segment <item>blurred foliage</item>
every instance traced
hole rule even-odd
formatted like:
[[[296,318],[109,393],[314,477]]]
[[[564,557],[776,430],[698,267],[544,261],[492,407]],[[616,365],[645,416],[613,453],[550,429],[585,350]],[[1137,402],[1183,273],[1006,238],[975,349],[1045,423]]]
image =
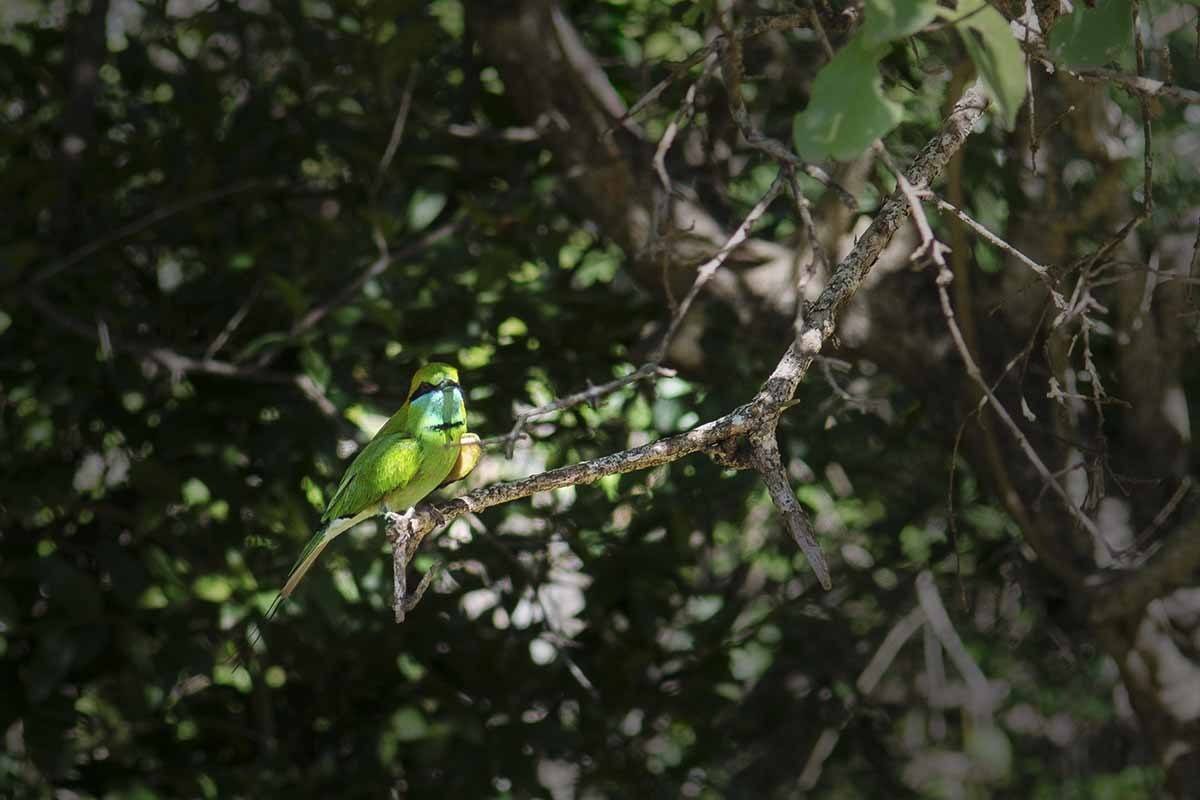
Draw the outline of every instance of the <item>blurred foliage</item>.
[[[0,238],[0,498],[0,796],[109,798],[339,796],[563,797],[571,785],[592,795],[718,797],[749,786],[787,797],[822,728],[842,731],[818,783],[822,796],[943,796],[1150,797],[1159,777],[1110,702],[1116,670],[1054,615],[1012,524],[960,465],[953,491],[960,514],[956,539],[945,515],[949,454],[910,395],[870,363],[838,375],[873,404],[848,404],[811,379],[780,429],[794,479],[835,566],[835,591],[822,595],[755,479],[698,458],[489,510],[476,524],[460,519],[425,548],[420,567],[443,561],[449,569],[403,626],[391,622],[390,558],[370,524],[339,541],[266,634],[246,671],[229,666],[232,646],[265,609],[355,446],[399,404],[413,368],[432,357],[461,364],[475,431],[507,432],[515,403],[535,403],[632,370],[664,305],[625,274],[625,256],[563,201],[568,188],[544,145],[489,134],[522,124],[496,71],[471,48],[469,18],[458,0],[98,0],[62,3],[11,0],[0,6],[0,173],[8,200]],[[741,343],[719,310],[704,343],[713,370],[623,392],[532,428],[536,441],[509,463],[493,451],[468,486],[591,457],[687,428],[742,403],[772,366],[776,343]],[[995,729],[972,733],[957,708],[933,705],[920,641],[904,647],[873,700],[858,696],[853,683],[896,620],[914,605],[913,577],[932,568],[975,659],[1006,690]],[[568,3],[566,11],[630,101],[654,84],[650,67],[702,46],[706,3],[610,0]],[[933,80],[919,91],[885,85],[901,145],[914,150],[937,125],[945,84]],[[733,218],[755,200],[773,173],[749,169],[698,187]],[[377,259],[376,234],[400,255],[312,325],[302,325]],[[968,181],[1002,215],[1006,179],[981,155]],[[233,377],[178,365],[156,348],[235,366]],[[948,63],[957,47],[951,31],[910,45]],[[757,230],[766,239],[795,230],[782,205]],[[395,157],[380,168],[401,107],[410,108]],[[800,87],[781,85],[771,101],[798,111]],[[308,377],[329,407],[300,391],[295,376]],[[669,102],[645,123],[660,131],[673,110]],[[1160,137],[1184,123],[1169,110]],[[42,308],[23,292],[37,279]]]

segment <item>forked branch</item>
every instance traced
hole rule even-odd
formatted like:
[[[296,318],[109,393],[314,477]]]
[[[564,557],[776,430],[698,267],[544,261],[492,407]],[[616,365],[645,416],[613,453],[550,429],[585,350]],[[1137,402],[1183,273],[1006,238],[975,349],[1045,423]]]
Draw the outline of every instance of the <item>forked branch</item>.
[[[409,514],[389,521],[389,538],[403,541],[403,558],[394,559],[396,570],[403,570],[423,538],[439,526],[467,513],[477,514],[493,506],[564,487],[591,483],[602,477],[656,467],[701,451],[717,454],[728,440],[747,436],[754,454],[752,463],[768,483],[772,497],[823,585],[829,584],[828,569],[779,462],[775,432],[778,421],[815,358],[836,327],[837,318],[910,211],[906,195],[898,188],[884,203],[874,221],[842,262],[838,264],[794,339],[764,385],[750,402],[691,430],[637,447],[512,481],[482,487],[441,504],[419,506]],[[966,91],[938,132],[915,159],[905,176],[913,191],[926,191],[956,151],[961,147],[988,103],[978,86]],[[406,582],[397,576],[396,608],[404,611],[412,607],[400,592]]]

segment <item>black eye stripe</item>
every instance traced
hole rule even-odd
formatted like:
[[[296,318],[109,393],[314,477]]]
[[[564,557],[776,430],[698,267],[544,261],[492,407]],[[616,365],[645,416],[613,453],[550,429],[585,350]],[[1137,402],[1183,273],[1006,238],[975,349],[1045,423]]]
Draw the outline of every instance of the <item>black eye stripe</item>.
[[[410,402],[424,395],[436,390],[436,387],[426,382],[422,382],[413,392],[410,398]]]
[[[427,382],[423,382],[414,390],[409,399],[410,402],[424,395],[442,388],[451,388],[460,389],[461,387],[457,381],[449,380],[444,380],[440,386],[435,386]]]

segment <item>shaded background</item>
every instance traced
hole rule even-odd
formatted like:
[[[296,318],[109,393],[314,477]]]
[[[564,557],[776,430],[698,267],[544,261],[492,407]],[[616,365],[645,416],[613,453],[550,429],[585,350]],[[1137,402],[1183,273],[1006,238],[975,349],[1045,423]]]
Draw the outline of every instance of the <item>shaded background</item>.
[[[700,84],[696,115],[667,158],[679,194],[665,197],[650,164],[656,143],[700,70],[670,88],[632,130],[596,135],[718,29],[709,5],[635,0],[597,2],[21,1],[0,9],[0,290],[0,793],[7,797],[798,797],[1153,797],[1200,748],[1200,600],[1191,588],[1098,622],[1090,609],[1100,585],[1141,560],[1115,560],[1074,525],[993,416],[973,414],[978,399],[948,341],[930,274],[907,263],[916,235],[904,230],[845,319],[839,347],[815,367],[780,427],[781,446],[833,566],[835,590],[822,593],[755,477],[697,458],[492,509],[427,541],[416,568],[448,567],[403,627],[390,619],[390,562],[382,535],[366,524],[331,547],[241,672],[227,658],[272,599],[354,449],[401,403],[414,367],[436,357],[462,367],[473,431],[503,435],[516,409],[613,378],[640,365],[702,260],[768,188],[776,167],[739,137],[720,77]],[[957,311],[990,378],[1029,437],[1115,546],[1143,556],[1192,518],[1190,413],[1197,337],[1188,270],[1196,234],[1200,107],[1155,101],[1155,213],[1087,273],[1099,310],[1051,331],[1045,290],[1020,263],[934,215],[935,228],[955,249]],[[776,202],[689,319],[666,360],[679,374],[535,424],[511,461],[492,449],[467,487],[611,452],[712,419],[752,396],[788,341],[797,273],[812,253],[785,197]],[[1080,265],[1141,207],[1142,127],[1135,98],[1035,69],[1036,170],[1025,108],[1013,132],[988,123],[947,172],[946,195],[1077,287]],[[888,145],[907,164],[970,76],[962,41],[943,29],[898,45],[883,63],[886,90],[905,112]],[[757,126],[786,141],[825,56],[811,30],[799,28],[747,42],[743,91]],[[841,254],[892,183],[867,155],[830,169],[861,200],[861,218],[806,182],[826,249]],[[1183,86],[1198,85],[1193,5],[1146,4],[1151,67]],[[966,646],[956,654],[915,609],[923,570]],[[835,48],[854,30],[861,8],[817,3]],[[795,9],[765,0],[731,4],[738,20]],[[648,236],[644,220],[668,204],[678,225]],[[586,89],[581,63],[609,82],[611,95]],[[1120,402],[1091,403],[1093,373]],[[1094,374],[1082,361],[1084,328],[1092,335]],[[1187,566],[1160,595],[1197,577]],[[1132,70],[1130,47],[1106,60]]]

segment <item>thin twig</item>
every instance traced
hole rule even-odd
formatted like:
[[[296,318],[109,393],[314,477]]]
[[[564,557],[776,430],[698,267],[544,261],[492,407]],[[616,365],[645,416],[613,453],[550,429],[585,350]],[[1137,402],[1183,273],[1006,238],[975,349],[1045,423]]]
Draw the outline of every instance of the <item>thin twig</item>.
[[[1040,147],[1040,141],[1052,130],[1060,125],[1068,116],[1076,111],[1076,106],[1072,104],[1060,113],[1040,131],[1036,132],[1033,138],[1038,147]]]
[[[861,699],[868,699],[904,645],[925,622],[925,616],[918,605],[895,624],[889,631],[868,664],[856,680],[856,686]],[[798,780],[799,788],[809,791],[817,785],[825,763],[836,747],[841,733],[852,717],[848,714],[838,727],[828,727],[822,732],[805,763]]]
[[[1138,98],[1143,124],[1144,148],[1144,181],[1143,214],[1148,217],[1153,209],[1153,146],[1151,114],[1148,95],[1139,92]],[[1130,10],[1135,46],[1136,70],[1139,79],[1145,79],[1146,65],[1144,46],[1140,24],[1140,0],[1133,0]]]
[[[377,258],[352,281],[334,294],[330,299],[310,310],[287,331],[285,342],[264,352],[256,362],[256,366],[261,367],[268,365],[281,353],[286,343],[294,342],[330,313],[354,299],[369,281],[385,272],[397,261],[411,258],[458,232],[466,224],[466,219],[461,217],[444,224],[398,250],[388,251],[385,244]]]
[[[586,403],[593,403],[631,383],[655,376],[674,374],[660,366],[679,328],[699,293],[733,251],[744,242],[753,226],[782,189],[784,174],[782,169],[768,190],[718,252],[697,269],[697,274],[687,294],[676,307],[664,333],[644,364],[631,374],[598,386],[594,386],[517,414],[513,427],[504,439],[506,454],[511,459],[516,443],[530,419]]]
[[[398,112],[393,125],[388,143],[380,159],[371,191],[372,196],[377,195],[396,152],[402,141],[412,101],[419,68],[415,61],[409,71]]]
[[[1193,518],[1170,534],[1161,547],[1146,563],[1136,570],[1119,574],[1116,580],[1095,586],[1094,604],[1091,615],[1093,621],[1102,622],[1122,618],[1136,618],[1150,601],[1165,595],[1177,588],[1191,584],[1200,558],[1200,518]]]
[[[221,350],[244,320],[251,307],[260,295],[264,286],[264,281],[258,280],[247,295],[245,299],[223,328],[213,340],[205,352],[205,358],[211,359]]]
[[[50,263],[32,277],[32,283],[36,285],[44,282],[102,250],[125,239],[136,235],[170,218],[195,208],[221,200],[234,195],[261,188],[281,188],[285,183],[254,179],[236,183],[230,186],[201,193],[157,209],[139,219],[119,227],[110,233],[77,249],[63,258]]]
[[[172,379],[177,380],[188,374],[201,374],[268,384],[292,385],[301,390],[304,395],[315,403],[322,413],[332,418],[338,418],[337,410],[311,378],[304,374],[290,374],[270,371],[250,366],[244,366],[208,357],[192,357],[163,346],[143,345],[122,340],[108,334],[104,339],[113,352],[121,352],[147,359],[166,369]],[[100,343],[102,337],[93,327],[68,315],[35,291],[28,291],[25,295],[33,308],[53,323],[83,338]]]
[[[1125,74],[1115,70],[1101,67],[1071,68],[1060,65],[1053,65],[1058,69],[1080,80],[1116,85],[1140,97],[1155,98],[1191,105],[1200,104],[1200,92],[1143,76]]]
[[[611,117],[620,120],[618,126],[639,138],[644,138],[644,133],[638,124],[631,119],[624,102],[611,83],[595,58],[584,45],[578,32],[566,17],[558,4],[551,4],[549,14],[551,26],[561,54],[600,108]]]
[[[799,253],[797,251],[797,273],[795,279],[796,305],[793,317],[793,327],[797,333],[804,328],[805,292],[809,281],[819,268],[828,272],[830,265],[814,221],[809,200],[804,196],[796,170],[790,167],[785,168],[796,214],[800,221],[800,226],[807,237],[812,256],[806,268],[800,270],[798,266]]]
[[[692,68],[706,60],[709,56],[717,52],[726,42],[726,34],[715,38],[682,61],[671,66],[670,74],[654,86],[633,104],[617,121],[608,133],[617,127],[624,125],[626,121],[635,117],[657,100],[672,84],[687,74]],[[738,39],[743,41],[760,35],[769,31],[778,31],[804,27],[809,21],[809,14],[794,14],[758,18],[740,28],[735,34]]]
[[[832,589],[832,581],[828,567],[810,522],[791,485],[781,459],[774,426],[762,426],[750,436],[752,445],[754,466],[767,487],[772,499],[792,537],[801,550],[823,588],[827,590]]]
[[[781,142],[763,134],[753,124],[742,93],[740,84],[742,67],[740,57],[740,47],[734,37],[726,37],[721,47],[723,77],[726,84],[730,114],[747,144],[752,148],[762,152],[783,166],[788,166],[802,171],[834,192],[848,209],[855,211],[859,207],[852,194],[830,177],[824,170],[801,159],[788,147]]]
[[[1032,74],[1032,68],[1031,57],[1026,53],[1025,71],[1026,75],[1026,86],[1028,102],[1028,126],[1030,141],[1029,145],[1030,151],[1030,167],[1034,175],[1038,174],[1037,157],[1040,141],[1036,133],[1036,108]]]
[[[1176,490],[1166,504],[1159,511],[1145,529],[1136,536],[1131,547],[1133,551],[1141,551],[1174,513],[1184,498],[1189,492],[1194,484],[1193,479],[1189,476],[1184,476]]]
[[[946,287],[953,279],[952,274],[943,262],[940,266],[936,281],[943,314],[955,345],[971,379],[976,383],[985,395],[988,402],[1015,439],[1018,445],[1043,480],[1058,496],[1069,513],[1099,542],[1106,542],[1094,522],[1078,508],[1062,486],[1053,476],[1016,422],[996,396],[969,351],[957,322]]]
[[[718,252],[697,269],[696,277],[688,292],[680,302],[659,343],[651,353],[648,360],[652,363],[660,363],[664,357],[679,328],[699,293],[734,250],[746,240],[752,227],[762,216],[783,187],[784,171],[781,170],[764,195],[751,210]]]
[[[631,373],[604,384],[593,386],[547,403],[518,413],[513,427],[508,434],[500,439],[504,444],[507,457],[511,459],[516,442],[521,437],[524,427],[533,419],[584,404],[594,405],[601,399],[626,386],[651,377],[670,377],[675,375],[675,371],[662,367],[656,363],[646,363]]]
[[[806,0],[811,18],[812,26],[817,38],[821,45],[827,58],[831,60],[834,58],[835,52],[825,31],[816,8],[814,0]]]
[[[672,184],[665,165],[665,158],[673,143],[678,132],[690,123],[695,113],[695,101],[698,88],[711,74],[719,61],[712,55],[705,63],[700,75],[687,90],[683,102],[658,143],[653,161],[654,168],[664,189],[665,194],[668,200],[672,192]]]
[[[1054,280],[1050,273],[1049,268],[1040,264],[1021,251],[998,236],[957,207],[939,197],[934,197],[938,208],[950,212],[988,242],[1010,254],[1031,268],[1041,279],[1046,285],[1056,306],[1061,309],[1066,307],[1065,299],[1055,285]]]

